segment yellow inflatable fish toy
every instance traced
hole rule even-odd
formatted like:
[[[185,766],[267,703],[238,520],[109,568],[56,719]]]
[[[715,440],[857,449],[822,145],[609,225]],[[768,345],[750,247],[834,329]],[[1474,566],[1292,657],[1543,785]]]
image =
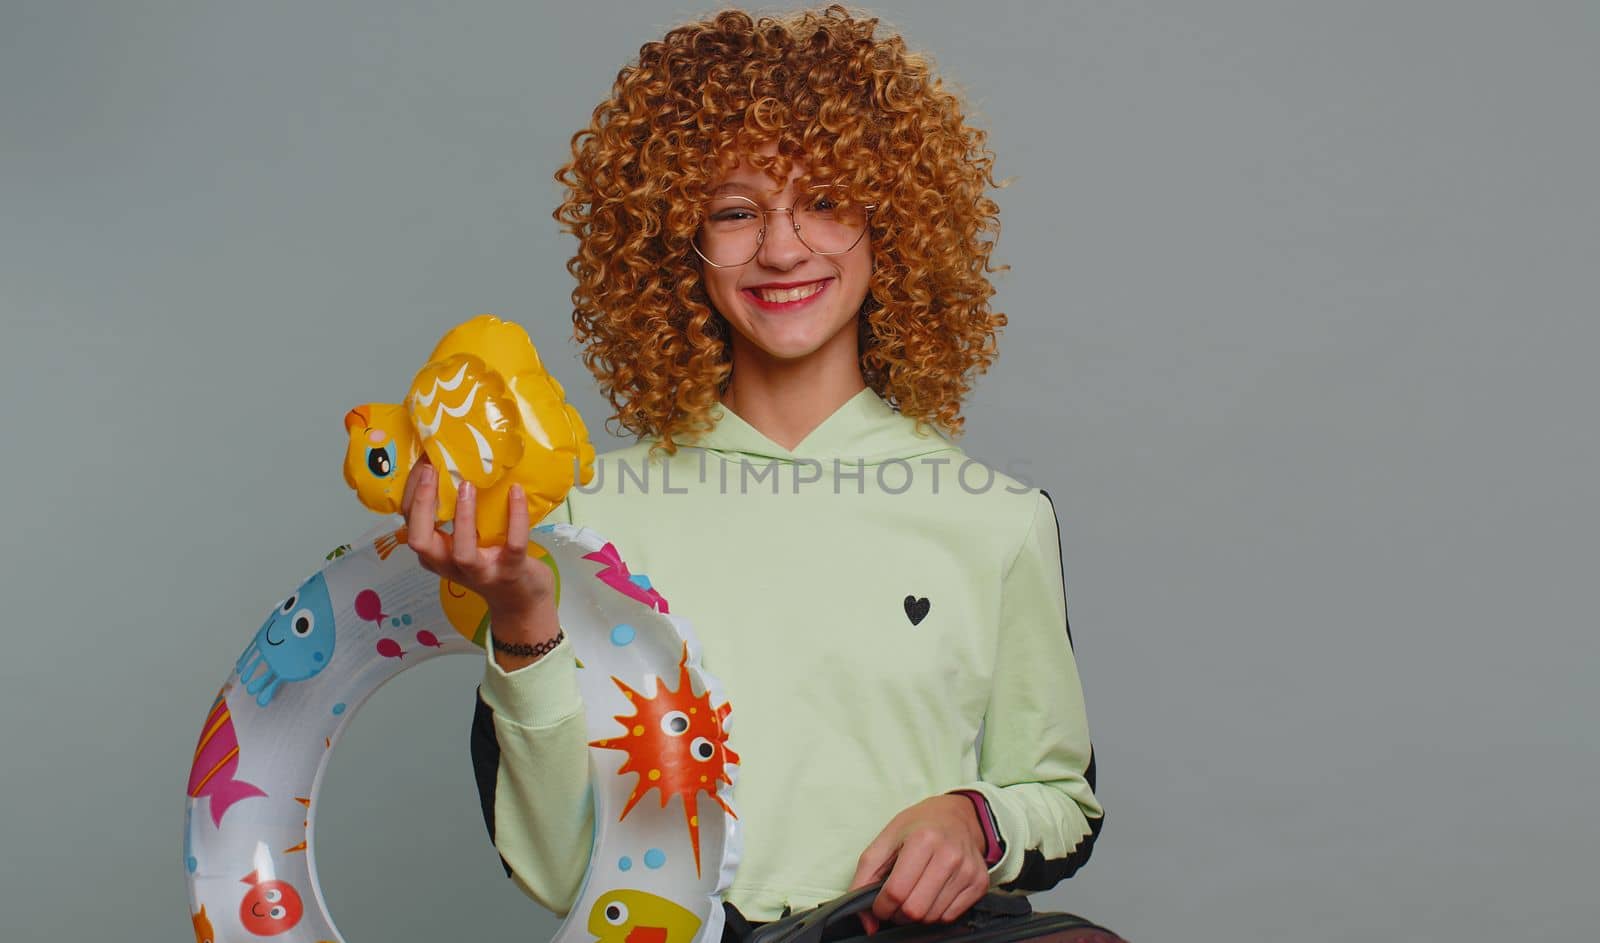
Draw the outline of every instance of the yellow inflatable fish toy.
[[[403,404],[363,404],[345,415],[348,444],[343,469],[345,480],[365,506],[380,513],[398,513],[406,479],[421,453],[440,471],[438,521],[453,520],[459,481],[471,481],[478,493],[476,519],[479,545],[488,546],[506,539],[509,489],[513,483],[523,486],[531,524],[540,521],[576,483],[587,484],[593,479],[594,450],[580,415],[565,400],[563,387],[543,367],[534,346],[521,326],[483,313],[446,333],[412,382]]]

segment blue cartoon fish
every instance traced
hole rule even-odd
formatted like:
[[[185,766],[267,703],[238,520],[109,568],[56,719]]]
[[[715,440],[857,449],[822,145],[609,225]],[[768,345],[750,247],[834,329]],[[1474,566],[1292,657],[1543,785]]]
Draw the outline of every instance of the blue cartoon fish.
[[[302,681],[318,674],[331,659],[335,645],[335,622],[326,580],[320,571],[308,579],[269,616],[237,663],[236,671],[248,694],[256,695],[258,706],[266,707],[282,683]]]

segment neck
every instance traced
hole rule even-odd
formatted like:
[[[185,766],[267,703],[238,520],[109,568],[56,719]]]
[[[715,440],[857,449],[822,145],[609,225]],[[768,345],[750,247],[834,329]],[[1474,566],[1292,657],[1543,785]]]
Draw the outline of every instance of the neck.
[[[769,439],[787,449],[792,449],[843,404],[866,388],[857,356],[823,358],[814,356],[792,361],[784,361],[764,356],[760,351],[741,353],[741,344],[735,343],[734,372],[720,401]]]

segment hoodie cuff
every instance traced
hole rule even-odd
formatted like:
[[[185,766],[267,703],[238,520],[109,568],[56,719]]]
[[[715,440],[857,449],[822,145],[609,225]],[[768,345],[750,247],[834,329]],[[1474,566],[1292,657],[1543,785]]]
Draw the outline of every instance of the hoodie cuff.
[[[483,700],[495,714],[521,726],[535,728],[552,726],[583,710],[576,672],[575,655],[569,639],[564,638],[555,648],[527,666],[508,672],[497,664],[491,648],[485,646],[486,664],[481,693]]]

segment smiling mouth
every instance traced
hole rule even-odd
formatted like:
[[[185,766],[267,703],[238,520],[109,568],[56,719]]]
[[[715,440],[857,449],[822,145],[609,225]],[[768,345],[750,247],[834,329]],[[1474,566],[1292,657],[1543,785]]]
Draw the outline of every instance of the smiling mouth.
[[[804,306],[825,291],[834,280],[830,277],[792,287],[772,287],[744,288],[742,293],[759,307],[765,310],[780,311],[791,310]]]

